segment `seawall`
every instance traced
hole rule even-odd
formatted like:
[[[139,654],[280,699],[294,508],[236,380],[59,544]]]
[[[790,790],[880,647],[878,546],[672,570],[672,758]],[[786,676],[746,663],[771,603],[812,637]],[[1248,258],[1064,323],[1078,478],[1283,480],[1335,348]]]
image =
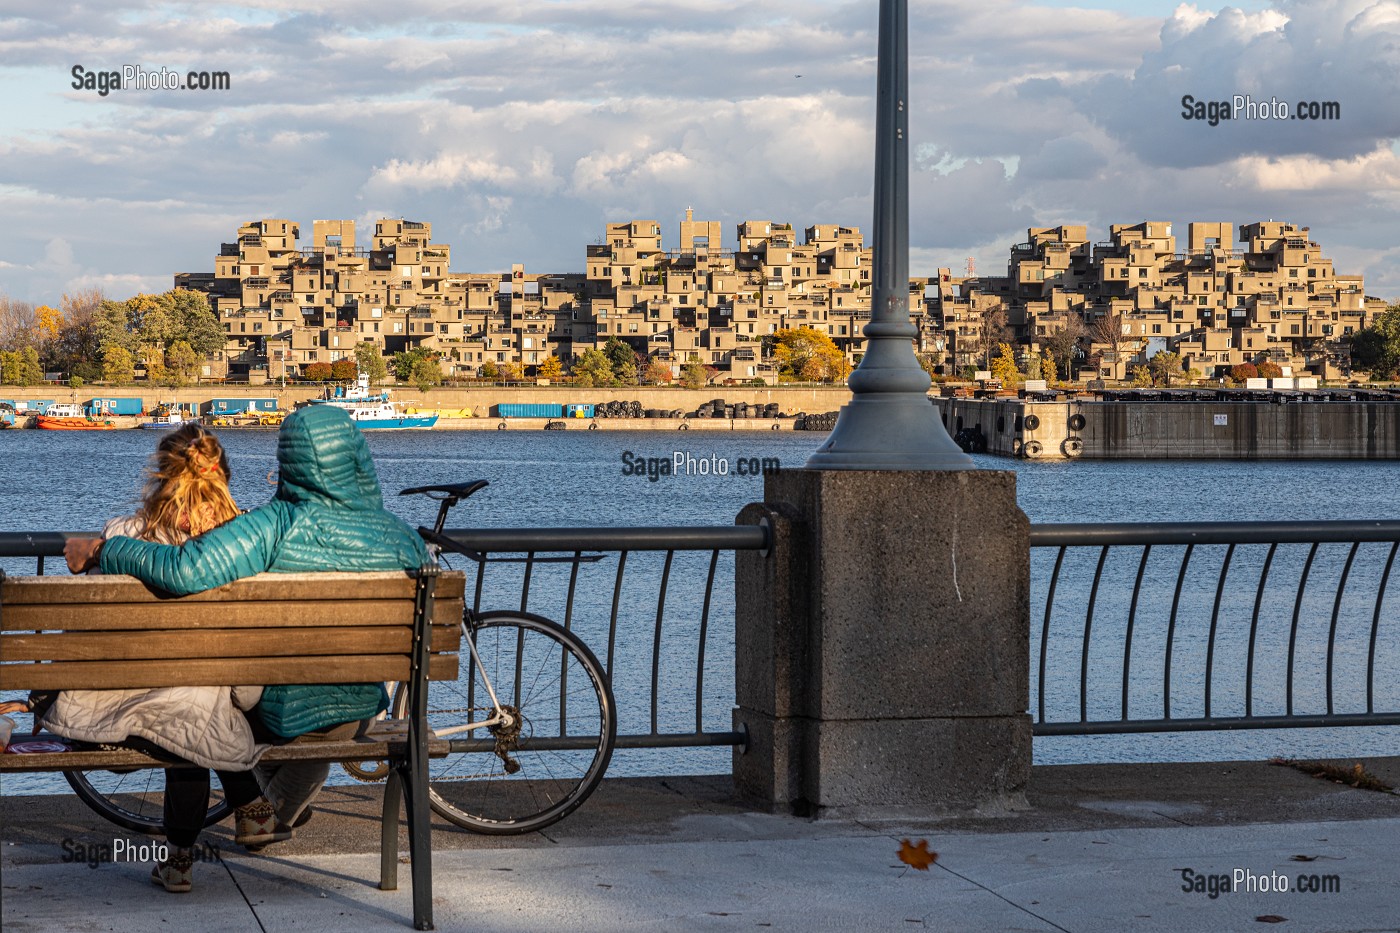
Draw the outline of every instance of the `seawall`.
[[[1009,397],[995,399],[938,398],[933,401],[950,432],[980,427],[989,453],[1035,459],[1211,459],[1234,460],[1271,459],[1400,459],[1400,401],[1105,401],[1085,399],[1038,403]]]

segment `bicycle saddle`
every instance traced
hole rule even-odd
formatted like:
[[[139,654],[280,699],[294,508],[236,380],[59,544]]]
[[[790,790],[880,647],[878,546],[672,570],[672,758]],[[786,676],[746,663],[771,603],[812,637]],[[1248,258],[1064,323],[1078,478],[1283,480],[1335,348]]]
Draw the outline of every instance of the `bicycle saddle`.
[[[475,480],[462,483],[427,485],[403,489],[398,493],[400,496],[414,494],[439,493],[458,499],[466,498],[489,485],[489,481],[483,480]]]

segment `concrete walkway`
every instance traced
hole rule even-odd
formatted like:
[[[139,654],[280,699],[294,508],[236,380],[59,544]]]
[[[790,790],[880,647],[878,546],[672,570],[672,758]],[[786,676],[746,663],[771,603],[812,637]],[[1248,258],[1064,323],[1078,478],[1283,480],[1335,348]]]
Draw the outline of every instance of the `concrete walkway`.
[[[807,819],[753,812],[732,799],[727,778],[612,780],[578,813],[545,833],[495,839],[435,826],[434,886],[437,929],[496,931],[740,930],[1161,931],[1400,931],[1400,796],[1346,787],[1264,763],[1037,767],[1027,810],[942,820],[902,813],[889,819]],[[138,841],[102,823],[72,797],[0,798],[0,923],[5,931],[290,930],[366,931],[410,929],[409,869],[402,865],[399,892],[377,891],[377,787],[349,787],[325,792],[315,818],[294,840],[252,857],[233,846],[224,827],[210,833],[223,858],[196,866],[194,893],[171,896],[148,883],[149,864],[103,862],[94,869],[71,860],[76,847]],[[1246,870],[1257,876],[1328,876],[1331,893],[1183,892],[1183,869],[1208,877]],[[902,838],[926,839],[939,858],[928,872],[914,871],[896,858]],[[1393,786],[1400,785],[1400,758],[1367,760],[1367,769]]]

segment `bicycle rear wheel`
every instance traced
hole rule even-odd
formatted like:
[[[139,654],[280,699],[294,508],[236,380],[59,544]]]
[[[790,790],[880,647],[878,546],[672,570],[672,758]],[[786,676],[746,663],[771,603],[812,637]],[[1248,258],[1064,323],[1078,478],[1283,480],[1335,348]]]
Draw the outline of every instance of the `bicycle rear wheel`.
[[[64,776],[78,797],[91,809],[109,821],[130,831],[150,835],[161,835],[163,831],[163,796],[165,784],[163,773],[158,768],[121,773],[104,770],[64,771]],[[211,779],[210,804],[204,826],[210,826],[227,818],[231,809],[224,800],[218,781]]]
[[[444,759],[430,759],[430,799],[433,810],[455,824],[489,835],[525,834],[553,824],[578,808],[602,779],[611,757],[616,731],[614,700],[605,674],[591,651],[573,634],[550,620],[529,613],[484,613],[463,637],[472,638],[499,702],[516,716],[520,730],[481,728],[450,735],[455,751]],[[436,731],[487,718],[491,713],[490,694],[464,643],[458,681],[433,681],[429,683],[428,724]],[[407,686],[400,684],[394,695],[394,717],[407,715]]]

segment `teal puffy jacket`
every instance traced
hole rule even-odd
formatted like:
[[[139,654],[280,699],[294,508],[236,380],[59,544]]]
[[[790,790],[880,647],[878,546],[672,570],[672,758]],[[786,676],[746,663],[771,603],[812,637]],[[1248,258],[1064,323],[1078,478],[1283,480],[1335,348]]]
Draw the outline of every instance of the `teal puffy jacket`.
[[[383,508],[380,489],[366,440],[344,411],[328,405],[312,405],[291,414],[282,425],[278,446],[279,484],[274,499],[177,548],[120,536],[108,540],[100,551],[100,570],[107,574],[128,574],[178,596],[206,590],[261,572],[363,571],[419,568],[430,560],[419,534]],[[289,736],[368,715],[363,685],[302,685],[267,689],[258,709],[267,725],[276,733]]]

